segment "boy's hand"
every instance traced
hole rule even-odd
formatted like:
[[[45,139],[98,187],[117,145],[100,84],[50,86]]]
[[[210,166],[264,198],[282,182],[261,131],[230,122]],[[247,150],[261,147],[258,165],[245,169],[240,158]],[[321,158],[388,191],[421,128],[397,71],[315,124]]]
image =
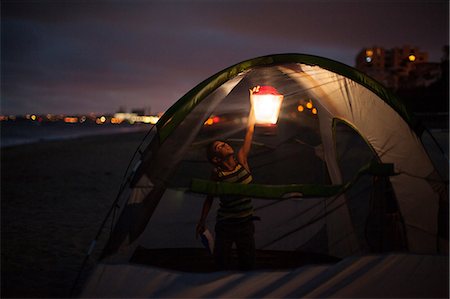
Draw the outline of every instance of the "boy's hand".
[[[254,102],[253,94],[259,92],[260,88],[259,84],[258,86],[256,86],[251,89],[249,89],[250,97],[250,111],[249,115],[248,124],[249,126],[253,126],[255,122]]]
[[[258,86],[256,86],[251,89],[250,90],[250,94],[256,93],[259,92],[260,88],[259,84]]]
[[[249,89],[250,97],[250,102],[252,107],[251,108],[253,107],[254,102],[253,99],[253,93],[255,93],[259,92],[260,88],[260,86],[256,86],[251,89]],[[252,110],[254,109],[252,109],[250,109]]]

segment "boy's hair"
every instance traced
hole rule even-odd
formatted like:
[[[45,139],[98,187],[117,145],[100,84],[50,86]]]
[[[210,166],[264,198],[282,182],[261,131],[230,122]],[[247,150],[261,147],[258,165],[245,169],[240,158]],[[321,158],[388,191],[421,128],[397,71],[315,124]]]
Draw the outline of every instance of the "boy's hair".
[[[218,140],[214,140],[207,145],[206,150],[206,156],[209,162],[215,165],[217,165],[218,164],[213,161],[214,156],[215,157],[217,157],[217,154],[213,146]]]

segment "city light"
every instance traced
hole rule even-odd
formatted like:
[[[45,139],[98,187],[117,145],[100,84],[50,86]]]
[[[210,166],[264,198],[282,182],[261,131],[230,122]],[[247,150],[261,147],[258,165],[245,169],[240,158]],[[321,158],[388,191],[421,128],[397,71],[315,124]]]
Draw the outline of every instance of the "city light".
[[[368,63],[372,62],[373,50],[369,49],[368,48],[365,52],[366,55],[365,60]]]
[[[138,116],[134,118],[134,122],[137,122],[149,124],[156,124],[159,119],[159,117],[155,116]]]
[[[408,56],[409,61],[414,62],[416,60],[416,56],[412,54]]]
[[[65,123],[78,123],[78,118],[76,117],[65,117],[64,120]]]
[[[100,125],[105,123],[106,121],[106,117],[104,116],[102,116],[96,119],[96,123]]]
[[[118,123],[122,123],[123,121],[127,121],[131,124],[138,123],[152,124],[153,125],[157,123],[161,117],[153,115],[148,115],[140,116],[134,113],[116,113],[111,121],[118,124]]]
[[[66,124],[76,124],[74,123],[87,124],[94,123],[99,125],[106,124],[111,124],[115,125],[124,124],[149,124],[153,125],[158,122],[162,113],[155,115],[138,115],[135,113],[118,113],[114,115],[96,115],[92,113],[85,115],[75,115],[53,114],[48,113],[40,115],[36,114],[17,115],[0,115],[0,121],[5,122],[11,121],[16,121],[20,122],[24,121],[44,123],[59,122]]]
[[[219,122],[220,120],[221,119],[217,116],[212,116],[210,117],[205,121],[204,125],[210,126]]]
[[[121,119],[113,117],[112,119],[111,117],[111,123],[114,124],[119,124],[123,122],[123,119]]]
[[[318,111],[317,108],[315,108],[311,99],[307,99],[309,100],[301,100],[300,99],[299,104],[297,107],[297,111],[300,112],[304,112],[306,108],[307,109],[312,113],[310,114],[317,115]]]

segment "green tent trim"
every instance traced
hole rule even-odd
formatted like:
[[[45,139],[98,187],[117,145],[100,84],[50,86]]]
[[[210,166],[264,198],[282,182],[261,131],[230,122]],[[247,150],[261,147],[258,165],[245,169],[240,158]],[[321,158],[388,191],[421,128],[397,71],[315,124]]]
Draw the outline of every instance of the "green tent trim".
[[[198,193],[202,193],[217,196],[228,195],[249,197],[271,199],[305,197],[327,197],[338,193],[342,186],[340,185],[309,185],[305,184],[277,185],[249,184],[243,184],[216,182],[198,179],[193,179],[191,185],[190,191]]]
[[[228,183],[199,179],[194,179],[191,181],[190,192],[201,193],[216,196],[228,195],[235,196],[240,196],[265,199],[277,199],[298,198],[309,197],[307,198],[320,197],[329,197],[341,194],[356,183],[356,182],[362,175],[385,176],[391,176],[395,175],[393,163],[380,163],[375,160],[373,160],[360,169],[351,180],[344,184],[340,185],[297,184],[281,185],[245,184]]]
[[[317,56],[304,54],[275,54],[256,58],[244,61],[223,70],[205,80],[192,89],[181,98],[165,112],[156,125],[158,129],[159,139],[162,143],[192,110],[198,104],[221,85],[245,71],[257,66],[267,66],[286,63],[300,63],[313,66],[318,66],[348,78],[364,86],[376,94],[391,107],[413,128],[417,128],[417,122],[405,106],[393,93],[388,90],[375,80],[363,73],[349,66],[333,60]]]

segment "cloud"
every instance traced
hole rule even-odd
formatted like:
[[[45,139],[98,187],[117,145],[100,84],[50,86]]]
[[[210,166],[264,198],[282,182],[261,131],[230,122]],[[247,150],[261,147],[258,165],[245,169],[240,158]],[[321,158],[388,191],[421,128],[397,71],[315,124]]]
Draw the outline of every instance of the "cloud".
[[[362,47],[376,45],[391,47],[410,43],[430,52],[431,59],[439,59],[442,46],[448,42],[448,3],[443,1],[334,1],[129,1],[125,2],[107,1],[67,1],[9,2],[2,2],[2,113],[9,113],[91,111],[111,111],[120,106],[151,106],[156,110],[165,110],[186,92],[204,79],[231,65],[250,58],[268,54],[292,52],[313,54],[330,58],[352,65],[356,54]]]

